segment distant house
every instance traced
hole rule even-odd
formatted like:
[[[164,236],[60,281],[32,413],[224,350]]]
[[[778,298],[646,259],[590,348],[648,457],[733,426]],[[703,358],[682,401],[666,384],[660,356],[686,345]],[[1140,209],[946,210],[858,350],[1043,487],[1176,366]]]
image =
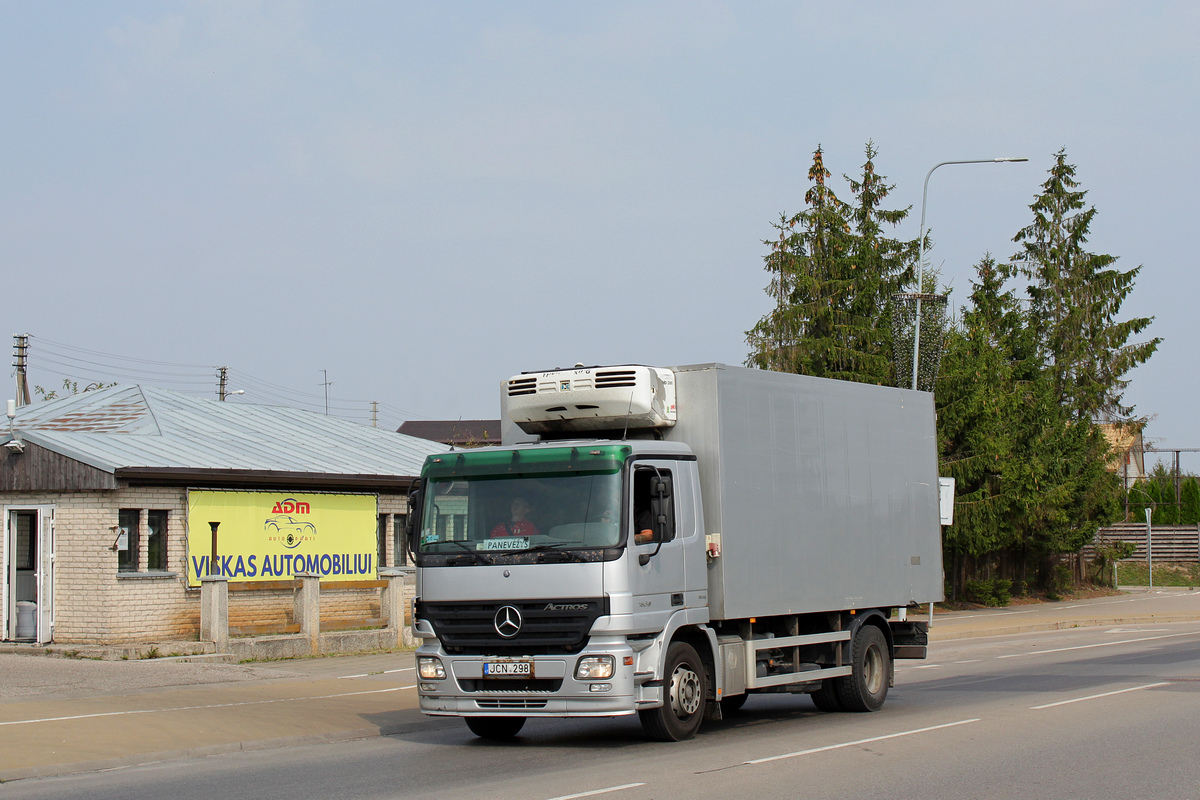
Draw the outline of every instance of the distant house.
[[[497,445],[501,443],[501,420],[453,420],[407,421],[400,426],[398,433],[457,447],[475,447],[489,445]]]
[[[445,445],[302,410],[213,400],[155,388],[126,384],[20,407],[10,431],[0,432],[0,505],[4,518],[0,549],[5,579],[0,582],[0,638],[41,642],[113,644],[196,639],[199,631],[199,578],[214,574],[229,578],[231,629],[265,619],[291,625],[295,572],[318,573],[329,590],[330,619],[379,616],[379,568],[403,565],[407,495],[427,455],[447,451]]]
[[[1126,490],[1145,476],[1144,453],[1144,443],[1141,425],[1133,423],[1100,423],[1099,427],[1108,442],[1111,453],[1107,468],[1110,472],[1114,472],[1121,477]]]

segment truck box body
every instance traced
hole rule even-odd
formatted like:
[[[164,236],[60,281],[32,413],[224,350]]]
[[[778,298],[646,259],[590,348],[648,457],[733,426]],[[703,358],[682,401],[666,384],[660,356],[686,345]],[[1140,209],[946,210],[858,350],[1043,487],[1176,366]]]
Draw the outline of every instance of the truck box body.
[[[942,599],[936,436],[932,394],[715,364],[674,367],[679,418],[664,438],[686,442],[697,456],[706,534],[720,534],[721,556],[709,562],[709,608],[714,620],[920,603]]]

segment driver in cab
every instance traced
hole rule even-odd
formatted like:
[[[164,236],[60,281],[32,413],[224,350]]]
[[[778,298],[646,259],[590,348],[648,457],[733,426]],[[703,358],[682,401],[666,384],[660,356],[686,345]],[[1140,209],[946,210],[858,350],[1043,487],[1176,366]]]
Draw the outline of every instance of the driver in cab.
[[[539,528],[528,518],[532,511],[532,505],[522,497],[515,497],[511,504],[511,517],[510,521],[499,523],[490,531],[489,538],[522,538],[535,536],[540,534]]]

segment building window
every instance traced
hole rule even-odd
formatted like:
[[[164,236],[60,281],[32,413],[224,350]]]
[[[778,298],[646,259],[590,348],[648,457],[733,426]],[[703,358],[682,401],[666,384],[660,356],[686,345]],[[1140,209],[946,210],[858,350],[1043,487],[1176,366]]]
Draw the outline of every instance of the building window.
[[[118,561],[118,571],[125,572],[136,572],[138,568],[138,549],[140,510],[136,509],[119,509]]]
[[[387,520],[387,514],[380,514],[377,518],[377,568],[386,568]]]
[[[406,530],[406,515],[400,514],[393,515],[393,532],[395,559],[395,566],[408,566],[408,561]]]
[[[168,567],[167,544],[168,512],[164,510],[148,510],[147,515],[147,523],[148,533],[146,541],[147,561],[147,571],[166,571]]]

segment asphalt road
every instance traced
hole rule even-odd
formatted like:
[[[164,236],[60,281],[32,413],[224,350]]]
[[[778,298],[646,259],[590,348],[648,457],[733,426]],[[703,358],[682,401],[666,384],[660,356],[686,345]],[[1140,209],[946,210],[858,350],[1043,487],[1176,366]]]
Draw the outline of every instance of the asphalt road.
[[[873,714],[819,713],[806,696],[754,696],[737,717],[706,726],[695,740],[674,745],[646,742],[635,719],[530,721],[516,742],[496,744],[476,740],[458,720],[417,720],[397,734],[354,741],[232,753],[61,777],[21,780],[0,787],[5,798],[258,798],[519,798],[523,800],[594,796],[618,799],[768,797],[994,798],[998,797],[1195,798],[1200,791],[1200,622],[1067,630],[938,642],[928,662],[900,662],[896,684],[883,711]],[[399,711],[410,699],[387,693],[375,696],[380,720]]]

